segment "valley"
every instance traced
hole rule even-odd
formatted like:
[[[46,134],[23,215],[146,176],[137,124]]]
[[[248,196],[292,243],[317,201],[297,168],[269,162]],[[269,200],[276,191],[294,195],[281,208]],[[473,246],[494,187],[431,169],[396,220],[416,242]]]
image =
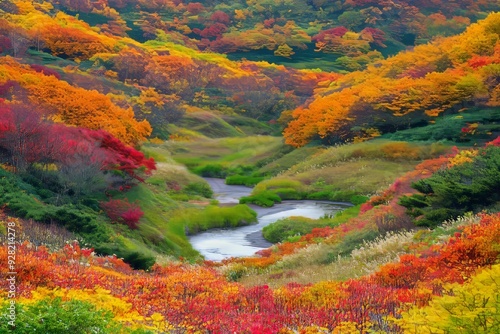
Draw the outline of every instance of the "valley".
[[[494,1],[338,0],[284,1],[84,0],[0,0],[0,273],[0,333],[120,333],[369,334],[394,333],[499,333],[500,253],[500,5]]]

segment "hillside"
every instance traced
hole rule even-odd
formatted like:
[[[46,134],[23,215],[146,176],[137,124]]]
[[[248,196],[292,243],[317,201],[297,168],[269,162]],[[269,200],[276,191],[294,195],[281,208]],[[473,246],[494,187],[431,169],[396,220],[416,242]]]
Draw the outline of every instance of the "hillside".
[[[0,1],[0,270],[7,279],[0,283],[1,333],[499,333],[500,177],[500,5],[493,1],[413,1],[409,0],[271,1],[87,0]],[[235,228],[256,224],[261,210],[296,200],[352,203],[338,214],[326,214],[317,219],[289,215],[266,226],[261,235],[274,245],[251,256],[208,261],[189,243],[189,236],[209,230]],[[219,203],[204,177],[224,178],[226,184],[252,186],[251,195],[239,198],[239,204]]]
[[[102,1],[98,2],[80,1],[49,1],[57,9],[72,14],[78,13],[82,20],[101,29],[105,32],[124,36],[128,35],[138,41],[143,42],[156,39],[161,34],[167,35],[170,40],[195,49],[226,54],[232,59],[262,60],[298,68],[321,68],[325,70],[349,70],[358,69],[373,60],[397,53],[407,47],[427,43],[436,36],[450,36],[462,32],[468,25],[486,17],[489,12],[499,9],[497,3],[486,1],[456,1],[452,3],[436,1],[415,1],[401,0],[389,1],[365,0],[331,1],[317,0],[301,2],[285,1],[204,1],[194,2],[172,1]]]

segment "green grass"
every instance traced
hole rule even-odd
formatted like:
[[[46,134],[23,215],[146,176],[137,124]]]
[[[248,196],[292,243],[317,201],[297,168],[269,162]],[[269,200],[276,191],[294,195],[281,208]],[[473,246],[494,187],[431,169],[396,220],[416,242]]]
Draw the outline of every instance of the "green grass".
[[[172,152],[172,156],[176,161],[185,165],[191,168],[211,164],[219,164],[226,167],[234,167],[240,165],[254,165],[261,160],[271,157],[283,146],[281,138],[268,136],[253,136],[255,137],[235,138],[226,138],[203,140],[198,140],[187,142],[166,142],[167,148]]]
[[[164,146],[160,144],[155,144],[147,143],[143,145],[142,144],[141,150],[147,157],[151,157],[152,158],[158,163],[174,163],[174,161],[171,157],[170,153]]]
[[[187,234],[194,234],[213,228],[218,228],[235,227],[249,225],[257,222],[257,213],[245,205],[240,204],[232,207],[219,207],[210,205],[202,209],[198,208],[186,209],[174,212],[174,216],[169,223],[178,226],[183,226]]]
[[[131,231],[122,226],[114,225],[115,230],[123,236],[122,247],[132,250],[143,252],[147,250],[154,252],[155,257],[161,254],[169,254],[176,257],[181,256],[189,260],[196,260],[200,258],[199,253],[193,249],[188,240],[186,233],[196,233],[210,228],[221,227],[231,227],[249,224],[256,222],[256,213],[244,204],[233,207],[219,207],[212,205],[203,208],[195,204],[185,203],[191,199],[201,200],[208,202],[207,198],[212,195],[211,190],[203,179],[191,173],[183,166],[169,162],[158,163],[158,168],[150,178],[144,183],[132,188],[125,195],[130,202],[137,202],[144,213],[137,230]],[[155,152],[159,154],[165,154],[166,146],[149,144],[147,148],[148,152]],[[174,184],[177,188],[173,190]]]
[[[210,138],[231,137],[240,137],[245,135],[242,131],[228,123],[218,115],[207,111],[201,111],[199,112],[194,112],[186,113],[182,119],[177,125],[180,128],[185,128]]]
[[[158,253],[166,253],[175,256],[181,256],[190,259],[196,259],[199,255],[197,251],[192,248],[184,232],[183,227],[170,223],[173,213],[180,209],[182,204],[172,199],[167,190],[164,186],[158,186],[147,184],[141,184],[128,191],[126,195],[130,202],[137,201],[144,213],[138,230],[134,231],[127,231],[126,237],[140,241],[150,249]]]
[[[278,195],[273,192],[268,191],[264,191],[254,195],[246,196],[240,198],[239,203],[242,204],[250,203],[255,204],[259,206],[266,207],[271,207],[276,203],[280,203],[281,199]]]
[[[234,175],[226,177],[225,183],[229,185],[239,185],[252,186],[257,184],[265,179],[265,177],[259,176]]]
[[[311,157],[325,150],[325,148],[319,147],[303,147],[291,151],[276,159],[262,166],[259,170],[260,173],[265,174],[275,175],[290,168],[295,165],[299,162],[308,160]]]
[[[281,130],[279,127],[270,125],[267,123],[261,122],[251,118],[246,117],[236,114],[232,114],[230,115],[221,115],[221,118],[234,127],[248,136],[259,135],[266,135],[281,136]]]
[[[303,148],[282,154],[277,158],[261,166],[252,176],[258,176],[263,178],[254,188],[251,195],[241,199],[241,203],[252,203],[264,206],[272,206],[274,202],[286,199],[306,199],[340,201],[352,202],[356,204],[361,203],[369,196],[386,187],[401,175],[410,170],[422,160],[440,155],[448,149],[447,145],[435,144],[423,144],[399,142],[384,140],[373,140],[373,141],[327,148],[315,147]],[[252,178],[239,176],[226,178],[229,184],[241,184],[252,185],[257,179],[245,182]],[[276,176],[269,179],[262,177],[265,173]],[[212,165],[204,165],[213,169]],[[230,159],[236,155],[229,155]]]
[[[192,111],[185,114],[182,119],[174,124],[169,124],[166,128],[168,133],[192,140],[208,138],[243,137],[247,136],[264,135],[280,135],[280,130],[277,126],[273,126],[241,115],[233,114],[229,115],[221,114],[217,111],[210,111],[199,109],[199,111]]]
[[[292,217],[281,219],[269,225],[264,227],[262,232],[265,239],[272,243],[279,243],[295,237],[311,233],[313,228],[325,227],[328,226],[333,227],[333,226],[329,219],[312,219],[304,217]]]
[[[364,159],[369,160],[375,160],[380,159],[382,160],[402,162],[407,161],[419,161],[430,158],[443,153],[449,146],[437,143],[409,143],[380,139],[358,143],[347,144],[339,146],[327,148],[311,157],[300,161],[291,168],[288,173],[299,173],[324,168],[331,167],[341,163]],[[411,150],[407,156],[401,156],[397,160],[397,156],[391,151],[391,147],[395,144],[400,144],[404,150]]]
[[[9,314],[9,309],[10,303],[3,303],[0,307],[4,320],[0,325],[0,332],[5,333],[14,332],[19,334],[40,333],[71,333],[75,334],[96,333],[153,333],[149,331],[137,331],[127,328],[114,319],[113,313],[107,310],[99,309],[90,302],[77,300],[76,299],[64,300],[60,297],[54,298],[46,297],[33,303],[25,303],[19,302],[15,304],[16,316],[16,326],[12,327],[8,323],[6,315]]]
[[[339,163],[335,165],[292,174],[285,173],[282,177],[286,177],[299,182],[312,191],[330,190],[333,192],[345,193],[347,197],[337,196],[332,196],[328,199],[337,200],[349,200],[352,195],[356,194],[369,195],[389,185],[398,177],[413,168],[417,163],[416,161],[396,162],[386,161],[378,159],[358,159],[350,161]]]
[[[449,146],[438,144],[423,144],[399,142],[384,140],[374,140],[372,141],[327,148],[305,148],[293,151],[262,167],[259,171],[272,171],[276,174],[280,167],[284,168],[275,177],[258,183],[251,194],[257,200],[259,193],[268,192],[276,194],[282,199],[319,199],[360,203],[366,200],[366,196],[371,195],[391,184],[397,178],[413,168],[422,160],[437,156],[445,152]]]
[[[182,188],[194,183],[206,182],[202,178],[189,172],[187,168],[174,160],[171,155],[168,144],[154,144],[151,143],[143,145],[142,150],[148,157],[153,157],[157,163],[157,169],[151,176],[146,179],[146,183],[161,187],[171,187],[175,184]]]

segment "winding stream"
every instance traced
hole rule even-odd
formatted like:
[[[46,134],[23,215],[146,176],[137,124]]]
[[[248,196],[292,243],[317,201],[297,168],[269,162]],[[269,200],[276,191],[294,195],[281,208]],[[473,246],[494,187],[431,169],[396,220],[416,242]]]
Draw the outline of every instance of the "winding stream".
[[[294,216],[302,216],[310,218],[318,218],[327,213],[339,211],[351,205],[348,204],[335,202],[304,200],[297,201],[285,201],[270,208],[262,208],[258,206],[250,205],[258,213],[258,224],[230,229],[213,229],[190,237],[189,239],[194,248],[200,252],[207,260],[219,261],[225,258],[251,256],[258,251],[270,247],[272,244],[266,241],[262,236],[261,230],[265,226],[274,222],[279,219]],[[243,186],[226,185],[223,179],[206,178],[206,180],[211,186],[214,192],[215,198],[222,204],[230,203],[234,204],[238,203],[240,197],[249,195],[253,189]]]

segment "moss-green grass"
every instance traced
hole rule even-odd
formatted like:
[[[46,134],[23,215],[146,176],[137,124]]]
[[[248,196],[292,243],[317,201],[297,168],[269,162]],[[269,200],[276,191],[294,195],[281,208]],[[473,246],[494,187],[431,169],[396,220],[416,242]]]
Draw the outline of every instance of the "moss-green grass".
[[[287,170],[301,161],[305,161],[317,154],[322,152],[327,149],[323,147],[303,147],[301,148],[295,149],[280,157],[262,166],[259,170],[262,174],[266,174],[275,175],[279,173]]]
[[[444,153],[450,147],[440,144],[420,143],[409,143],[384,140],[374,140],[366,142],[327,148],[304,149],[291,152],[275,161],[263,166],[260,170],[277,170],[280,162],[284,162],[282,171],[272,178],[261,182],[256,185],[251,195],[255,198],[262,197],[261,194],[272,192],[282,199],[319,199],[339,201],[350,201],[355,196],[362,195],[369,196],[385,188],[406,172],[412,169],[421,161]]]
[[[231,137],[241,137],[245,135],[245,133],[227,122],[219,116],[214,113],[206,111],[200,111],[198,112],[194,112],[186,113],[182,119],[177,125],[180,128],[185,128],[203,135],[210,138]]]
[[[175,191],[168,188],[169,182],[175,181],[182,188],[177,192],[180,194],[185,194],[188,199],[199,199],[201,195],[193,196],[187,194],[181,189],[186,189],[189,185],[205,183],[199,176],[191,174],[185,167],[169,163],[161,163],[157,165],[157,170],[144,184],[140,184],[129,191],[125,194],[130,202],[136,202],[140,205],[144,215],[141,220],[137,231],[126,231],[125,235],[132,239],[138,240],[149,248],[160,254],[165,253],[170,254],[177,257],[180,256],[190,259],[195,259],[199,257],[199,253],[193,249],[188,240],[185,233],[185,228],[174,216],[183,210],[179,209],[188,209],[194,205],[177,201],[174,196]]]
[[[213,228],[222,228],[243,226],[252,224],[257,222],[257,213],[245,205],[238,205],[230,207],[219,207],[210,205],[203,208],[197,208],[185,209],[174,212],[174,216],[169,223],[176,226],[183,226],[185,230],[186,234],[195,234]]]
[[[282,242],[294,237],[304,235],[310,233],[313,228],[328,227],[334,227],[344,223],[351,218],[356,217],[359,213],[360,205],[350,207],[336,213],[335,215],[322,217],[318,219],[312,219],[304,217],[292,217],[284,218],[270,224],[263,228],[263,237],[270,242],[275,243]]]
[[[264,159],[271,157],[284,145],[281,138],[269,136],[253,136],[242,138],[225,138],[201,140],[195,140],[187,142],[178,142],[172,141],[165,143],[171,152],[174,159],[190,168],[216,163],[226,167],[234,167],[240,165],[253,165]]]
[[[199,109],[198,111],[192,111],[185,114],[182,119],[174,124],[170,124],[165,128],[169,134],[178,136],[188,139],[217,138],[234,137],[242,137],[260,135],[279,135],[280,132],[277,126],[273,126],[241,115],[234,114],[226,115],[216,111]]]

